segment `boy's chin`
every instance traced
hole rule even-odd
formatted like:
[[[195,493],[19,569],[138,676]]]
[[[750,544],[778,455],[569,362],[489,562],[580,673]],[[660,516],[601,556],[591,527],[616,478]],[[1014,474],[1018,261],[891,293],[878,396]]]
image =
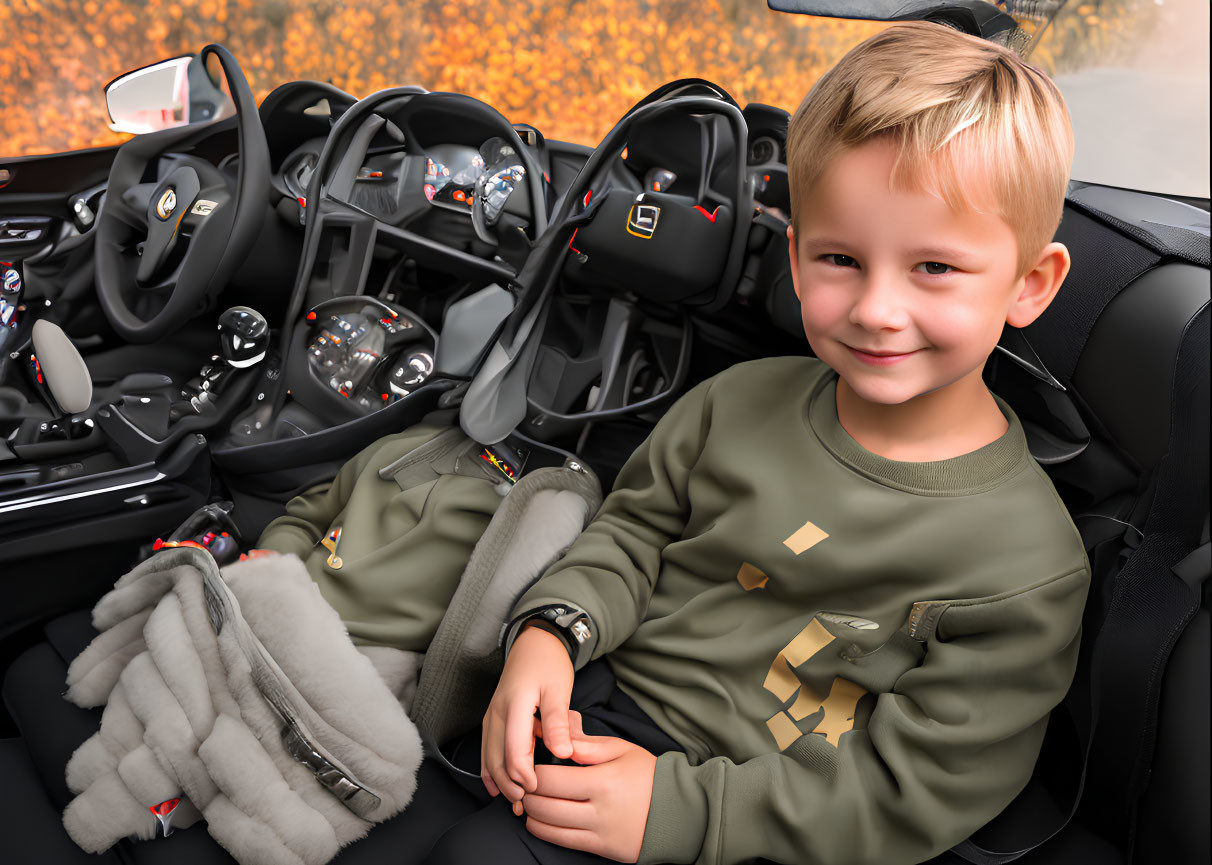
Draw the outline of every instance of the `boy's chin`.
[[[865,403],[876,405],[892,406],[905,404],[932,391],[936,388],[924,389],[916,388],[911,385],[903,384],[884,383],[880,385],[874,385],[853,377],[849,378],[839,373],[839,377],[844,380],[850,391]]]
[[[840,380],[850,392],[864,402],[873,405],[894,406],[907,404],[919,398],[944,388],[952,382],[941,383],[924,379],[919,375],[906,374],[908,371],[854,369],[853,365],[841,365],[837,370]]]
[[[923,380],[919,377],[905,377],[898,379],[893,376],[884,377],[862,371],[856,372],[848,369],[838,371],[839,377],[853,394],[863,401],[872,405],[893,406],[908,404],[958,384],[957,380],[951,379],[943,382]]]

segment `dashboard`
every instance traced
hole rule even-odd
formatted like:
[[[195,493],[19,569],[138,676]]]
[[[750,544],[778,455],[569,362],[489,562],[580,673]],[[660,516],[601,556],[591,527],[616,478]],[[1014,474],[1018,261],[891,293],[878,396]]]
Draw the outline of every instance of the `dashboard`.
[[[390,406],[419,389],[436,370],[439,343],[451,304],[493,284],[506,287],[528,254],[537,229],[594,150],[547,139],[535,128],[506,121],[490,107],[470,97],[403,88],[359,102],[329,86],[297,81],[274,92],[261,107],[270,144],[275,209],[294,232],[308,232],[295,289],[296,305],[288,314],[283,371],[291,431],[261,432],[257,423],[235,423],[247,436],[231,445],[312,432]],[[627,189],[656,191],[696,205],[706,214],[729,202],[738,170],[744,174],[758,210],[773,211],[775,222],[790,210],[785,151],[788,113],[756,102],[741,112],[749,135],[744,153],[735,154],[721,116],[705,125],[701,116],[672,116],[636,126],[621,157],[609,166],[609,183]],[[540,176],[542,219],[535,219],[528,167]],[[512,300],[498,299],[500,317],[512,307]],[[500,318],[478,325],[487,335]],[[700,150],[705,135],[713,144]]]
[[[308,312],[305,317],[310,326],[307,347],[309,373],[328,390],[368,411],[393,403],[419,387],[433,370],[437,335],[419,316],[399,306],[374,298],[360,297],[330,301]]]
[[[789,114],[781,109],[759,103],[751,103],[742,111],[749,130],[749,137],[746,158],[748,172],[753,184],[755,200],[768,208],[774,208],[789,218],[790,212],[790,196],[787,176],[786,153],[786,140]]]

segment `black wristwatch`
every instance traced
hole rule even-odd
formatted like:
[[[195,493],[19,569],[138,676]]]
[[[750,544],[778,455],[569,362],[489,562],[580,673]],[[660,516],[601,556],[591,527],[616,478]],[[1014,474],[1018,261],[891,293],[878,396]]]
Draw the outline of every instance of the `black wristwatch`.
[[[575,669],[579,669],[587,663],[596,645],[595,634],[590,617],[584,611],[570,605],[549,605],[528,611],[514,620],[507,633],[504,646],[507,653],[524,626],[531,623],[557,636],[565,645]]]

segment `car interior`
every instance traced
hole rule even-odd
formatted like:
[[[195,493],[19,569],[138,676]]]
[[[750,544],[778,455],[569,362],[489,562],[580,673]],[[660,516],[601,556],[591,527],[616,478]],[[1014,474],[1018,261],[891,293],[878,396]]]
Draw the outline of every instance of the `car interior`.
[[[71,661],[93,636],[88,608],[161,539],[228,538],[245,550],[294,495],[326,481],[360,449],[439,410],[456,409],[468,435],[528,453],[527,469],[574,459],[591,468],[607,492],[623,463],[673,401],[696,383],[742,360],[810,352],[790,278],[785,233],[790,206],[785,151],[787,111],[756,103],[740,107],[722,87],[700,78],[669,82],[630,109],[596,148],[558,141],[470,96],[400,86],[359,100],[327,83],[284,83],[257,107],[236,59],[221,46],[207,46],[229,81],[236,113],[216,121],[142,134],[122,146],[6,161],[13,178],[0,193],[0,257],[18,278],[3,288],[12,320],[0,328],[0,659],[4,674],[0,753],[14,861],[94,862],[61,829],[66,758],[96,727],[99,710],[71,709],[71,723],[45,721]],[[1032,782],[997,820],[933,862],[1112,863],[1208,860],[1210,651],[1208,576],[1209,213],[1194,203],[1073,180],[1058,235],[1074,259],[1065,287],[1040,319],[1022,331],[1008,327],[985,370],[986,384],[1022,418],[1033,456],[1048,473],[1082,534],[1093,569],[1078,675],[1066,701],[1054,712]],[[122,843],[101,857],[110,862],[231,862],[198,826],[152,842]],[[386,856],[393,839],[389,821],[341,855]]]

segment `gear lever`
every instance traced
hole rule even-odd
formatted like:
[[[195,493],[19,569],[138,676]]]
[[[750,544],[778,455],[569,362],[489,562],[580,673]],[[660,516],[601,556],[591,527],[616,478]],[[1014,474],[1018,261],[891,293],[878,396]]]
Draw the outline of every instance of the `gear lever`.
[[[47,386],[44,395],[54,419],[39,426],[39,438],[74,438],[78,433],[69,419],[71,415],[86,411],[90,406],[93,393],[91,375],[79,352],[59,326],[43,319],[35,322],[32,331],[33,354],[31,360],[38,382]]]
[[[232,378],[236,370],[252,367],[264,359],[270,342],[270,333],[267,321],[258,311],[245,306],[234,306],[223,312],[218,321],[221,354],[214,355],[194,379],[186,385],[181,394],[189,404],[178,403],[174,405],[172,415],[176,419],[190,413],[202,413],[213,400],[220,395]]]
[[[233,368],[245,368],[253,366],[264,358],[269,344],[269,329],[266,319],[256,310],[243,306],[234,306],[222,313],[218,322],[223,360]]]

